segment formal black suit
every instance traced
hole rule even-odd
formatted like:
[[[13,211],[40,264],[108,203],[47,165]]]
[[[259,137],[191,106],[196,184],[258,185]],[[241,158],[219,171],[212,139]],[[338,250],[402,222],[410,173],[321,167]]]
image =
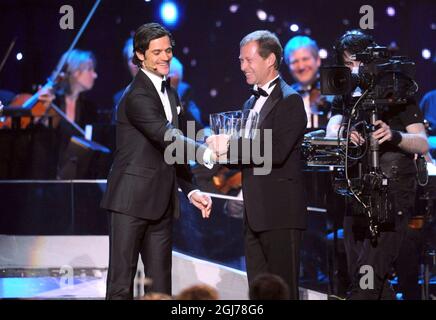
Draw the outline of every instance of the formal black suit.
[[[172,112],[172,124],[167,121],[163,105],[157,90],[148,76],[141,69],[125,91],[117,109],[116,136],[116,150],[112,167],[108,178],[107,189],[100,205],[111,212],[110,255],[107,295],[107,299],[131,299],[133,295],[133,282],[139,252],[143,260],[146,274],[154,282],[149,290],[171,294],[171,276],[172,218],[179,215],[179,208],[177,186],[178,184],[186,195],[195,188],[191,181],[191,177],[187,165],[169,165],[164,160],[164,150],[172,141],[164,141],[165,132],[178,127],[177,109],[178,99],[175,89],[167,88]],[[198,148],[195,142],[176,134],[173,140],[185,146],[189,145]]]
[[[242,165],[242,185],[245,208],[244,218],[245,222],[245,251],[247,266],[247,275],[250,283],[258,274],[268,272],[281,276],[290,287],[291,298],[298,299],[299,250],[302,230],[306,228],[307,207],[302,172],[300,148],[307,122],[305,111],[302,98],[280,78],[260,111],[258,127],[260,131],[253,143],[259,140],[262,146],[265,140],[264,129],[272,129],[272,159],[269,160],[272,167],[271,172],[267,175],[254,175],[255,164]],[[243,139],[238,139],[238,163],[252,161],[242,152]],[[254,105],[256,100],[253,95],[244,105],[244,109],[251,109]],[[229,150],[230,163],[234,161]],[[235,145],[233,141],[230,150]]]

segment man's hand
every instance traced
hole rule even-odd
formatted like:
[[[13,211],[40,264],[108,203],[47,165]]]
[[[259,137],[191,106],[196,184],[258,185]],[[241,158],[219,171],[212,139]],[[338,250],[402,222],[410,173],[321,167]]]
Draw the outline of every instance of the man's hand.
[[[196,191],[191,195],[190,200],[194,206],[196,206],[200,211],[201,209],[202,217],[205,218],[209,218],[212,206],[212,202],[211,197],[199,191]]]
[[[365,142],[365,140],[360,133],[354,130],[350,132],[350,141],[356,145],[359,146],[363,145]]]
[[[225,134],[221,134],[217,135],[213,135],[207,138],[206,142],[209,148],[214,152],[217,157],[221,156],[227,153],[228,149],[230,136]]]
[[[379,126],[379,129],[378,129],[372,133],[373,138],[378,140],[378,143],[381,144],[386,141],[390,141],[392,138],[392,132],[389,126],[384,122],[380,120],[377,120],[374,124],[374,126]]]

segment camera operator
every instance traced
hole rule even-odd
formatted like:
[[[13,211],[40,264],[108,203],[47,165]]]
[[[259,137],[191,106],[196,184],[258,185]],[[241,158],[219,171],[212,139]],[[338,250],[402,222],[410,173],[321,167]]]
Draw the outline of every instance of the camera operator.
[[[373,123],[374,130],[371,134],[373,139],[378,142],[379,150],[380,168],[384,176],[388,178],[388,189],[387,194],[388,204],[386,208],[391,214],[389,219],[378,226],[378,234],[375,242],[370,232],[368,216],[362,213],[362,207],[354,199],[347,201],[347,212],[344,221],[344,238],[347,256],[348,267],[351,283],[349,298],[369,300],[382,299],[395,299],[395,294],[388,280],[405,234],[409,217],[414,208],[416,188],[416,168],[414,160],[414,154],[425,154],[429,149],[421,111],[412,99],[408,99],[407,103],[390,106],[381,113],[379,119]],[[357,73],[358,69],[362,66],[362,62],[355,59],[356,54],[376,45],[370,36],[358,30],[347,31],[336,43],[335,47],[338,63],[351,69],[353,73]],[[343,125],[348,119],[351,107],[350,102],[363,91],[358,89],[347,97],[336,99],[332,109],[332,116],[327,125],[327,137],[337,138],[342,131]],[[353,145],[361,145],[364,150],[369,142],[361,132],[356,129],[350,129],[350,139]],[[366,155],[360,162],[360,168],[365,168],[369,163]],[[362,118],[364,112],[359,112],[358,123]],[[373,279],[369,272],[368,265],[373,271]]]

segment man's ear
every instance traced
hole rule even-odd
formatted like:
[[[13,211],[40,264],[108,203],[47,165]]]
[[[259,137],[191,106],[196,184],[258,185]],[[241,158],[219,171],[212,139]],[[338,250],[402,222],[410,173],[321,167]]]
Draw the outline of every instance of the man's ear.
[[[276,62],[276,57],[274,53],[269,53],[271,54],[267,57],[266,61],[267,59],[268,66],[273,66],[273,68]]]
[[[136,56],[142,63],[145,59],[145,55],[139,51],[135,51]]]

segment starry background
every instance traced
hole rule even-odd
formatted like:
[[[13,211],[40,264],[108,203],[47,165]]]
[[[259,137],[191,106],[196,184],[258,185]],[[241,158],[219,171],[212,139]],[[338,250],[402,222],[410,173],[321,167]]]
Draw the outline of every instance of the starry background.
[[[416,98],[420,99],[427,91],[436,88],[436,2],[431,0],[403,1],[328,1],[312,0],[298,1],[258,0],[173,0],[178,8],[178,23],[168,26],[176,40],[175,54],[184,65],[184,80],[192,85],[196,102],[207,117],[208,113],[239,109],[249,94],[248,87],[239,68],[239,42],[247,33],[260,29],[267,29],[276,33],[283,45],[294,35],[310,35],[327,54],[324,64],[331,62],[331,49],[335,39],[347,30],[359,27],[360,14],[358,9],[363,5],[370,5],[374,8],[375,28],[368,31],[379,44],[398,48],[397,54],[408,56],[416,62],[416,78],[420,88]],[[29,92],[49,76],[63,52],[67,50],[95,1],[83,0],[42,0],[38,1],[22,0],[0,0],[0,59],[4,56],[11,41],[16,37],[17,42],[0,76],[0,88],[20,92]],[[113,94],[128,84],[130,79],[122,54],[122,49],[125,41],[140,24],[153,21],[164,23],[159,14],[163,1],[127,0],[103,0],[76,47],[92,51],[96,54],[98,78],[94,88],[88,95],[102,109],[110,111],[113,107],[112,98]],[[61,30],[59,26],[60,6],[68,4],[74,8],[75,30]],[[280,71],[289,84],[294,81],[283,63]],[[22,60],[17,60],[17,53],[22,53]]]

